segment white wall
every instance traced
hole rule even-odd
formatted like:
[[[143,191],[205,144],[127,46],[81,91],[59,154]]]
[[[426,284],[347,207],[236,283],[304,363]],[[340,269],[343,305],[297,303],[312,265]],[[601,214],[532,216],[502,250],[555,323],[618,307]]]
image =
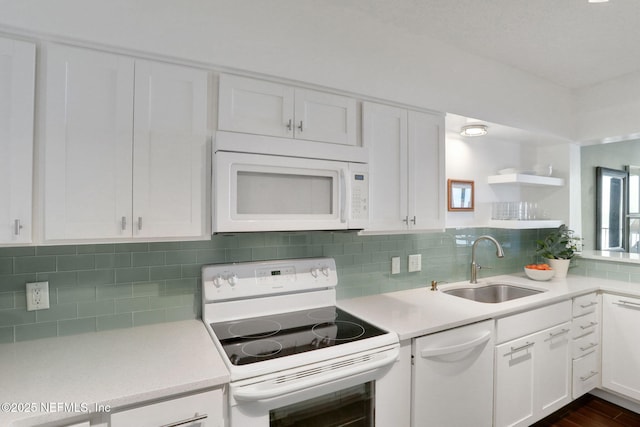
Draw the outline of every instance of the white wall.
[[[577,129],[576,140],[583,142],[612,142],[640,138],[640,85],[640,72],[630,74],[576,91],[576,123]]]
[[[205,64],[244,70],[292,79],[425,108],[454,113],[530,130],[568,137],[574,134],[572,94],[567,90],[513,68],[463,52],[433,40],[414,36],[401,29],[377,22],[357,11],[340,8],[339,2],[328,3],[318,0],[0,0],[0,29],[10,33],[21,32],[82,40],[97,44],[181,58]]]

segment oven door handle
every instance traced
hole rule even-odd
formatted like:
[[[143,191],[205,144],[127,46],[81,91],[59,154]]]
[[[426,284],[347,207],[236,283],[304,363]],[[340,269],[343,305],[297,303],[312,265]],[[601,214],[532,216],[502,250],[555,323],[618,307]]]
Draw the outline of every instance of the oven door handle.
[[[256,383],[236,388],[233,392],[233,396],[236,400],[243,401],[257,401],[269,399],[312,387],[325,384],[334,381],[380,369],[395,362],[399,355],[399,347],[394,348],[378,354],[378,357],[372,361],[354,365],[346,368],[342,367],[334,370],[325,371],[318,369],[320,372],[307,376],[301,375],[300,379],[295,379],[289,382],[278,383],[278,379]],[[349,358],[345,358],[344,362],[337,362],[337,364],[349,364]]]

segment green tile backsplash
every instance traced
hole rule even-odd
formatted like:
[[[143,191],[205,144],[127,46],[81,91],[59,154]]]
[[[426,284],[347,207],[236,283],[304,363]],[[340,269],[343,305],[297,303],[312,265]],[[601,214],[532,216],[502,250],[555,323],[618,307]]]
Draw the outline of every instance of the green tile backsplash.
[[[166,322],[200,317],[201,292],[200,269],[203,264],[308,257],[331,256],[337,261],[339,282],[336,295],[341,299],[426,286],[431,280],[456,281],[468,279],[471,244],[480,235],[489,234],[497,238],[505,248],[505,259],[496,259],[493,245],[480,243],[477,262],[492,269],[479,272],[480,277],[516,272],[535,259],[534,252],[538,230],[473,229],[452,229],[437,233],[373,236],[360,236],[353,232],[307,232],[251,233],[231,235],[214,235],[209,241],[76,245],[0,248],[0,342],[9,342]],[[32,281],[49,281],[51,309],[26,312],[25,283]],[[422,272],[407,273],[407,256],[414,253],[422,254]],[[401,274],[390,275],[392,256],[401,256]],[[576,269],[586,273],[585,264]]]

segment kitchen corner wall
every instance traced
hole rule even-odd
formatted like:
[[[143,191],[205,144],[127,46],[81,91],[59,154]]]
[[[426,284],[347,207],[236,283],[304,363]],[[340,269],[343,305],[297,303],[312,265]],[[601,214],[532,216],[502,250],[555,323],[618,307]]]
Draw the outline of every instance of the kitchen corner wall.
[[[128,327],[200,317],[201,292],[200,269],[205,264],[323,256],[335,258],[338,268],[337,298],[341,299],[426,286],[433,280],[454,282],[468,279],[471,245],[479,235],[490,234],[501,242],[505,251],[505,259],[496,259],[495,248],[488,242],[480,242],[477,253],[479,264],[493,268],[480,272],[480,277],[516,272],[525,264],[533,261],[538,230],[510,230],[467,228],[435,233],[403,235],[361,236],[354,232],[296,232],[213,235],[211,241],[77,245],[0,248],[0,343]],[[51,309],[26,312],[25,282],[49,281]],[[407,273],[407,256],[414,253],[422,254],[422,272]],[[390,275],[392,256],[401,256],[401,274]]]

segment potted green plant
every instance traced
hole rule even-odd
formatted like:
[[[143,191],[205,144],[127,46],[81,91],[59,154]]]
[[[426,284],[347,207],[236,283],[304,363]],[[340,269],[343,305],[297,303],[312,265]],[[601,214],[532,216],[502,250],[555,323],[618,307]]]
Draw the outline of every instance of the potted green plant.
[[[554,277],[566,277],[570,261],[579,251],[578,246],[582,239],[574,235],[574,231],[569,229],[564,223],[556,229],[550,232],[544,239],[536,241],[536,254],[546,259],[549,264],[556,272]]]

